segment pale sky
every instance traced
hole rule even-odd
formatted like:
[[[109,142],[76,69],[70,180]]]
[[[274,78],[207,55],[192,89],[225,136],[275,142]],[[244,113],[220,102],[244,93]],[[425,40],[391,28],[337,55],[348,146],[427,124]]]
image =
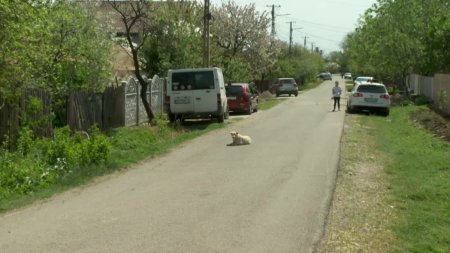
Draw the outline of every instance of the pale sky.
[[[293,21],[293,43],[304,45],[304,40],[306,35],[306,47],[310,49],[312,43],[327,54],[333,51],[339,51],[341,43],[347,34],[355,29],[358,20],[361,15],[378,0],[233,0],[239,5],[245,5],[251,3],[255,3],[256,9],[260,12],[267,11],[271,17],[271,5],[280,6],[275,8],[276,36],[283,41],[289,42],[290,26],[289,22]],[[211,5],[220,6],[222,2],[221,0],[210,0]]]

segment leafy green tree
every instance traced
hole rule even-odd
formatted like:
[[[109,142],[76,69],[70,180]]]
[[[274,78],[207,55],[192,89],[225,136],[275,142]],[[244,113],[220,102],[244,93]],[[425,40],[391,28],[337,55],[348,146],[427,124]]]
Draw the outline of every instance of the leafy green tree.
[[[165,75],[168,69],[173,68],[190,68],[202,66],[202,34],[200,29],[202,20],[203,11],[200,5],[196,2],[183,2],[167,1],[156,9],[152,20],[148,38],[142,49],[142,54],[144,61],[144,68],[147,73]]]
[[[110,40],[94,17],[90,10],[75,2],[63,1],[37,0],[22,1],[18,0],[0,0],[0,18],[2,30],[0,49],[0,96],[7,98],[12,105],[20,96],[25,88],[41,88],[52,95],[53,111],[64,111],[60,106],[68,91],[73,89],[84,90],[99,90],[106,85],[110,70]]]
[[[213,19],[211,31],[212,50],[212,62],[218,66],[224,67],[224,74],[227,80],[249,80],[254,79],[258,76],[263,74],[265,70],[273,64],[273,60],[278,48],[272,47],[271,40],[267,31],[270,21],[266,12],[260,14],[255,8],[255,4],[250,4],[242,6],[237,5],[234,1],[223,2],[220,7],[213,7],[212,12]]]
[[[399,0],[395,1],[385,0],[378,0],[377,4],[367,10],[360,20],[359,26],[353,33],[349,34],[344,44],[345,56],[349,58],[349,65],[353,72],[375,75],[385,78],[405,80],[406,76],[412,73],[431,75],[437,72],[445,72],[450,70],[449,58],[450,30],[450,3],[446,0],[433,0],[429,1],[417,0]]]
[[[277,59],[277,61],[274,66],[271,76],[272,79],[282,77],[292,77],[302,82],[307,82],[315,80],[316,76],[319,72],[323,71],[325,67],[325,63],[323,58],[319,54],[310,52],[303,47],[297,44],[294,46],[291,54],[290,55],[287,43],[284,43],[282,47],[282,52]]]
[[[150,103],[147,98],[148,83],[144,77],[144,73],[142,73],[142,58],[141,54],[143,46],[150,34],[149,29],[154,6],[150,4],[152,1],[143,0],[122,2],[124,1],[107,0],[107,1],[119,16],[125,30],[125,39],[131,51],[135,69],[134,70],[135,77],[137,78],[141,88],[140,91],[141,100],[144,106],[148,119],[149,123],[154,123],[154,114],[151,108]],[[139,34],[137,39],[134,34]]]

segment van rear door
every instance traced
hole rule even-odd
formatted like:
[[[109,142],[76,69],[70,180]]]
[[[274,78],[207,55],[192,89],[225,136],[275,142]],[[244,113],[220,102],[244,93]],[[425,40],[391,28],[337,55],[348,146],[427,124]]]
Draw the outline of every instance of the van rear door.
[[[192,73],[188,72],[173,72],[171,76],[171,97],[172,103],[170,108],[172,113],[190,113],[194,112],[194,92],[193,88],[194,84],[194,79]]]
[[[194,72],[194,83],[195,83],[193,91],[194,104],[194,108],[195,112],[202,113],[213,112],[217,111],[217,91],[218,87],[216,87],[218,84],[217,76],[213,70],[205,70],[203,71]]]

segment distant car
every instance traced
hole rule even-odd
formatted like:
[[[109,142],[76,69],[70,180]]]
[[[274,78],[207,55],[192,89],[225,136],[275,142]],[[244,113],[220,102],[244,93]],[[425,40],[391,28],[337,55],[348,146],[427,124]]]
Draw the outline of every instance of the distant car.
[[[332,80],[332,76],[331,73],[327,72],[323,72],[319,74],[318,77],[319,78],[321,78],[323,80]]]
[[[352,74],[350,73],[345,73],[343,76],[344,79],[350,79],[351,81],[352,77]]]
[[[288,94],[289,96],[293,95],[298,96],[298,86],[294,78],[278,78],[274,83],[272,88],[277,97],[283,94]]]
[[[246,83],[231,83],[224,88],[226,88],[226,92],[228,103],[228,107],[229,111],[236,112],[244,112],[248,114],[252,114],[258,110],[258,104],[259,100],[258,93],[252,89],[250,84]]]
[[[351,113],[362,110],[366,110],[370,111],[379,112],[385,116],[389,116],[390,104],[390,97],[386,88],[385,85],[378,83],[364,83],[362,84],[358,84],[353,87],[347,100],[347,112]]]
[[[356,78],[354,82],[354,85],[356,85],[368,82],[372,80],[373,78],[374,77],[366,76],[360,76]]]

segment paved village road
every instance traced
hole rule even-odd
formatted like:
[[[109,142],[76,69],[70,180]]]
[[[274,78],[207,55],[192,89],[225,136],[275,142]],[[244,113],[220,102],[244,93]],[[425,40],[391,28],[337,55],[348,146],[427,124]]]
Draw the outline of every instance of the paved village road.
[[[19,210],[0,215],[0,253],[55,252],[229,252],[312,252],[322,233],[334,186],[339,157],[339,147],[345,111],[331,112],[331,81],[326,81],[316,89],[302,93],[297,97],[288,97],[286,101],[268,111],[260,111],[248,118],[184,144],[166,155],[134,166],[127,171],[108,176],[94,184],[68,191],[41,203]],[[253,144],[245,146],[226,146],[231,140],[229,133],[233,129],[252,137]]]

